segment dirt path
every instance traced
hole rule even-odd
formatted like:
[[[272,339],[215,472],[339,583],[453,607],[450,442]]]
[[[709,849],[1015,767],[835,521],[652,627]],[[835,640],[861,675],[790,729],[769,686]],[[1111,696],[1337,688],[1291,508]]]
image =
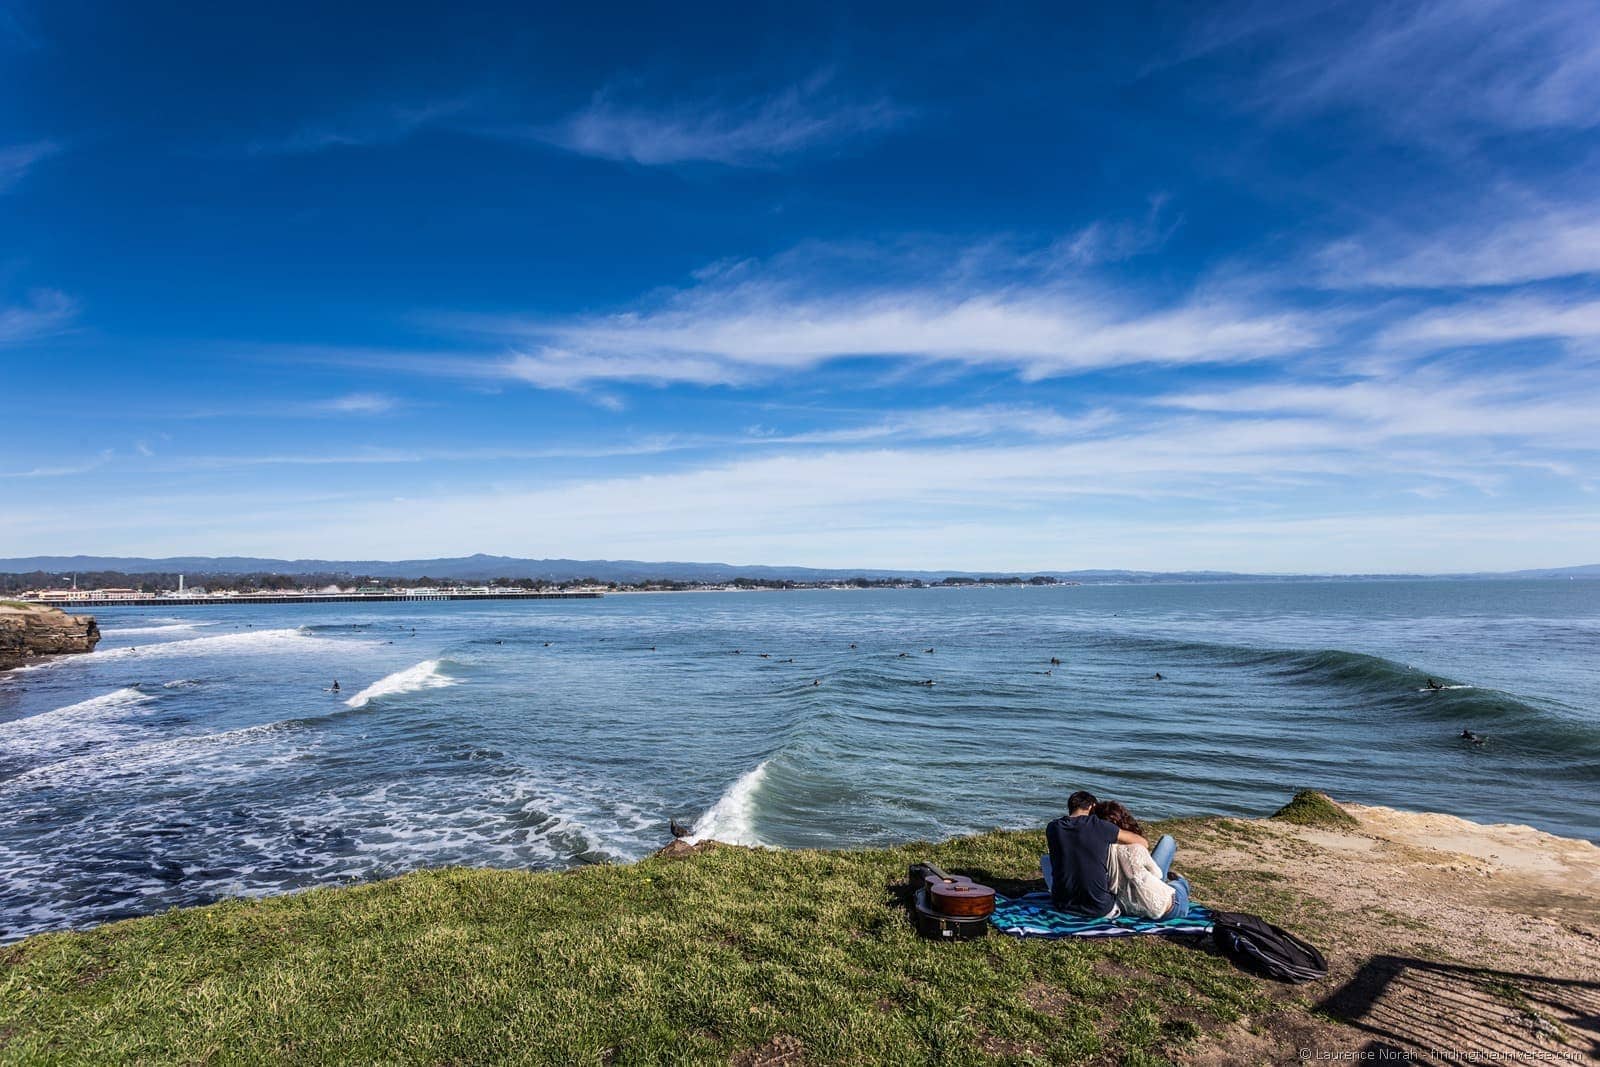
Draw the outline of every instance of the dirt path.
[[[1249,1021],[1201,1043],[1188,1058],[1195,1063],[1278,1062],[1600,1062],[1600,848],[1517,825],[1482,825],[1449,816],[1345,805],[1359,825],[1341,831],[1269,821],[1200,824],[1183,844],[1179,865],[1192,864],[1198,888],[1228,905],[1276,916],[1326,950],[1332,971],[1329,979],[1308,987],[1284,987],[1285,1012],[1273,1019]]]

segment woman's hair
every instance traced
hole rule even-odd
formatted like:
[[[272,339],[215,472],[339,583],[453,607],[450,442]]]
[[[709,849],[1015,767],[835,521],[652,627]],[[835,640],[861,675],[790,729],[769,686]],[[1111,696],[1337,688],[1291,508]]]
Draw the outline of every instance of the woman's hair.
[[[1100,801],[1093,810],[1094,815],[1116,826],[1120,829],[1143,836],[1143,831],[1140,825],[1125,806],[1118,801]]]

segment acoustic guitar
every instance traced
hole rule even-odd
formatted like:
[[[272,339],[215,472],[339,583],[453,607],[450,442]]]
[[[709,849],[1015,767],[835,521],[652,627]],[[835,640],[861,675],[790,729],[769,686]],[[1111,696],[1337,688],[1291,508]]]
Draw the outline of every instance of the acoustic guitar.
[[[936,866],[923,864],[923,886],[929,908],[944,915],[963,918],[985,918],[993,913],[995,906],[995,891],[990,887],[977,883],[967,876],[948,874]]]

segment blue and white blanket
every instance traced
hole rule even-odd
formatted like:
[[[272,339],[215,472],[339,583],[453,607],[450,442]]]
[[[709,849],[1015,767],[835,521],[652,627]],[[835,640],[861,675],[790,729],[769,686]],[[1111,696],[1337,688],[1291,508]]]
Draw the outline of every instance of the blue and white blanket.
[[[1119,937],[1142,935],[1195,936],[1209,934],[1213,928],[1212,913],[1202,905],[1191,905],[1185,918],[1169,920],[1155,920],[1126,916],[1113,919],[1089,918],[1055,908],[1048,893],[1038,892],[1015,898],[996,897],[996,906],[990,920],[1001,932],[1020,938]]]

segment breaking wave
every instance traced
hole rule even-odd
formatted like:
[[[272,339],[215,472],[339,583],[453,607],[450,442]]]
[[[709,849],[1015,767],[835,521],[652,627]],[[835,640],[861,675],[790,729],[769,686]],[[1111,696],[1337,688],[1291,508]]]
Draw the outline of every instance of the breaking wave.
[[[256,630],[191,638],[109,650],[96,655],[96,659],[119,658],[142,658],[158,656],[226,653],[230,655],[300,651],[305,648],[307,642],[320,640],[307,635],[300,627]]]
[[[130,709],[152,702],[157,698],[131,686],[29,717],[0,723],[0,751],[12,756],[68,746],[120,739],[127,733],[125,718]]]
[[[360,708],[377,699],[433,688],[440,688],[457,684],[457,680],[441,672],[441,663],[437,659],[424,661],[413,666],[386,676],[368,686],[345,702],[349,708]]]
[[[136,626],[116,626],[103,628],[101,632],[105,636],[144,635],[193,631],[198,628],[196,624],[181,622],[169,622],[156,624]]]
[[[764,846],[755,829],[756,795],[765,778],[770,759],[739,778],[696,822],[692,830],[691,841],[716,840],[724,843],[757,846]]]

